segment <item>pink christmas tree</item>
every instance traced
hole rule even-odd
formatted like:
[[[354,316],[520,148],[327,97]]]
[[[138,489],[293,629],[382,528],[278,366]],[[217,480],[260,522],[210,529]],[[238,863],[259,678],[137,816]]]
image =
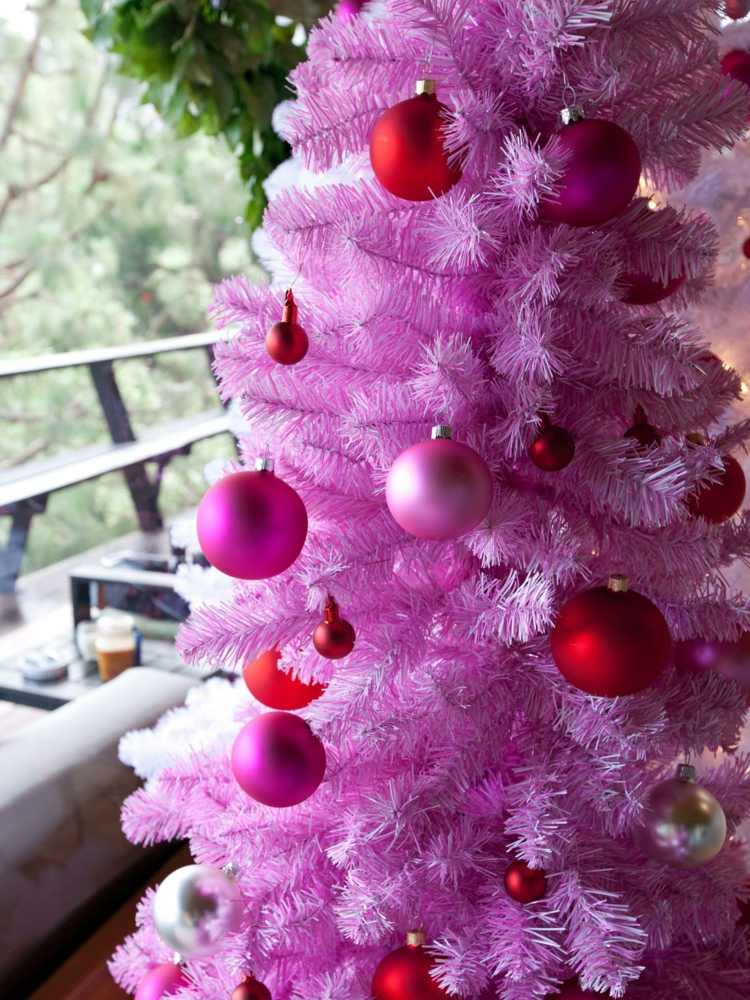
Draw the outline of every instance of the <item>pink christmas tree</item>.
[[[740,377],[716,358],[686,312],[710,283],[717,234],[705,216],[652,206],[636,192],[675,190],[695,176],[703,150],[725,148],[745,129],[749,95],[719,73],[713,2],[693,0],[388,0],[349,20],[329,17],[311,34],[309,61],[298,68],[287,137],[308,168],[331,175],[308,189],[283,191],[270,204],[264,226],[286,266],[298,315],[283,286],[260,289],[237,277],[218,289],[214,316],[237,333],[216,352],[224,393],[240,400],[249,430],[242,442],[245,471],[232,470],[200,505],[199,534],[209,559],[239,579],[230,599],[195,609],[179,640],[186,660],[246,671],[246,682],[217,687],[127,746],[135,760],[140,739],[157,741],[159,759],[124,809],[124,831],[137,843],[187,838],[195,861],[212,869],[199,893],[159,892],[143,899],[138,929],[112,959],[114,976],[140,998],[291,1000],[536,1000],[607,995],[635,1000],[740,1000],[750,988],[750,936],[737,922],[747,891],[747,861],[737,828],[750,811],[750,758],[735,751],[747,694],[722,666],[750,628],[750,602],[726,586],[725,567],[750,555],[750,518],[737,514],[745,487],[730,452],[750,437],[750,421],[710,434],[739,393]],[[720,748],[726,751],[694,779],[689,764]]]

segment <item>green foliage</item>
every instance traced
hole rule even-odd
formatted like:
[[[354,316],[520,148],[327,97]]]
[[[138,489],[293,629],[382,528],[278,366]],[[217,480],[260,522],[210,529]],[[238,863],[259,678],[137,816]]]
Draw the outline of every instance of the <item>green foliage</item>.
[[[84,0],[80,3],[89,23],[88,36],[99,45],[119,55],[121,72],[144,83],[144,99],[153,104],[181,138],[201,131],[211,136],[222,134],[237,157],[248,195],[245,217],[252,227],[259,223],[266,203],[261,182],[289,153],[288,147],[270,128],[274,106],[290,95],[286,78],[305,53],[295,42],[296,23],[280,24],[264,0]]]

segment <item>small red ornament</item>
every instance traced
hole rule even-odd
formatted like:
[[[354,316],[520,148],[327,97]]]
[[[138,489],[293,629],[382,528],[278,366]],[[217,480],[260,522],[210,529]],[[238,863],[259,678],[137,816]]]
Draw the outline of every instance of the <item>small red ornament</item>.
[[[641,175],[641,160],[638,148],[630,134],[614,122],[598,119],[578,119],[562,128],[557,137],[565,156],[561,178],[556,182],[554,192],[541,200],[538,214],[543,221],[582,227],[602,225],[622,213],[636,193]],[[573,109],[566,109],[566,115]]]
[[[244,981],[234,989],[231,995],[231,1000],[272,1000],[272,995],[266,986],[251,975],[247,977]]]
[[[622,276],[621,283],[623,287],[623,291],[620,297],[622,302],[633,305],[652,305],[670,296],[684,284],[685,279],[684,275],[673,277],[664,282],[640,272],[629,272]]]
[[[552,424],[544,413],[541,417],[542,423],[542,429],[529,447],[528,453],[531,460],[538,468],[544,471],[559,471],[566,467],[573,459],[575,452],[575,445],[573,437],[566,429]]]
[[[721,60],[721,72],[746,86],[750,87],[750,52],[742,49],[733,49],[724,54]]]
[[[340,617],[338,604],[330,595],[326,601],[323,620],[315,629],[313,636],[313,644],[320,655],[330,659],[339,659],[348,655],[354,647],[356,636],[354,629],[350,623]]]
[[[750,0],[725,0],[724,5],[725,13],[727,17],[733,20],[739,20],[745,17],[750,11]]]
[[[506,870],[504,878],[504,883],[507,894],[516,901],[524,904],[534,902],[541,899],[545,896],[547,888],[546,874],[543,870],[531,868],[527,863],[520,859],[511,863]]]
[[[667,623],[658,608],[644,596],[630,589],[626,576],[611,576],[607,587],[598,587],[581,592],[566,603],[561,609],[550,637],[552,656],[562,675],[574,686],[590,694],[603,697],[615,697],[633,694],[647,688],[657,680],[670,660],[672,642]]]
[[[737,899],[738,905],[740,912],[740,916],[738,920],[737,925],[741,927],[745,927],[750,929],[750,899],[744,900],[745,901]],[[745,890],[750,892],[750,883],[748,883]]]
[[[265,339],[266,350],[271,358],[279,364],[288,365],[294,365],[304,358],[309,346],[306,332],[298,322],[298,310],[291,288],[286,292],[281,321],[275,323],[269,330]]]
[[[743,242],[742,247],[742,253],[746,258],[750,259],[750,237]]]
[[[630,439],[635,440],[640,448],[646,449],[658,444],[661,442],[661,436],[655,427],[650,424],[642,407],[639,404],[635,409],[633,425],[625,432],[624,437]]]
[[[434,80],[422,80],[417,83],[417,96],[401,102],[386,111],[376,123],[370,137],[370,158],[376,177],[389,192],[405,200],[424,201],[445,194],[462,177],[460,168],[450,163],[444,142],[447,108],[436,99]]]
[[[723,468],[717,480],[698,487],[686,499],[686,504],[692,517],[702,517],[711,523],[717,524],[722,523],[738,512],[744,500],[746,489],[746,479],[741,466],[732,455],[722,455]],[[700,434],[688,435],[688,441],[694,444],[705,444],[705,440]]]
[[[246,685],[255,698],[267,707],[282,710],[297,710],[303,708],[322,695],[326,688],[326,684],[314,683],[306,683],[298,678],[293,677],[289,672],[279,667],[280,652],[275,648],[263,652],[244,667],[243,674]]]
[[[393,951],[381,960],[375,971],[372,982],[371,991],[374,1000],[450,1000],[449,996],[432,977],[431,973],[435,966],[435,961],[425,949],[426,937],[422,930],[408,931],[406,945]]]

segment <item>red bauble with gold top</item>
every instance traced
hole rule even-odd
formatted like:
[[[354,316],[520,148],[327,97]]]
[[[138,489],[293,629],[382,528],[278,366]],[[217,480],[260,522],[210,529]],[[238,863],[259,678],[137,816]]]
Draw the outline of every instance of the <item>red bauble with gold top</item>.
[[[412,201],[425,201],[443,195],[461,178],[461,169],[450,161],[445,145],[445,129],[448,110],[436,97],[434,81],[426,79],[417,82],[417,96],[403,101],[388,109],[377,121],[370,136],[370,158],[375,175],[384,188],[399,198]]]
[[[287,366],[296,364],[305,357],[309,344],[305,329],[298,323],[298,308],[290,288],[286,293],[281,320],[273,325],[269,330],[265,339],[266,350],[271,358],[278,363]]]
[[[236,987],[231,994],[231,1000],[272,1000],[272,995],[266,986],[252,976],[248,976],[245,981]]]
[[[541,471],[554,472],[560,471],[571,463],[575,454],[575,444],[573,436],[564,428],[552,423],[544,413],[541,418],[542,425],[540,430],[528,449],[529,458]]]
[[[371,991],[374,1000],[450,1000],[449,994],[430,976],[436,964],[434,958],[425,950],[426,936],[420,929],[408,932],[406,945],[391,952],[379,963],[373,976]]]
[[[560,610],[550,640],[553,658],[562,675],[579,690],[601,697],[614,697],[634,694],[645,689],[658,680],[670,661],[672,642],[666,621],[657,607],[646,597],[630,589],[627,577],[613,574],[607,585],[583,591],[567,602]]]
[[[280,653],[278,649],[271,649],[265,651],[244,667],[243,676],[249,690],[257,700],[267,707],[280,710],[297,710],[303,708],[322,695],[326,688],[326,684],[316,683],[307,683],[293,676],[287,671],[279,667]]]
[[[504,876],[504,883],[506,891],[511,898],[520,903],[525,904],[540,900],[545,896],[547,889],[547,882],[546,875],[543,870],[530,867],[527,863],[521,860],[516,860],[509,865]]]

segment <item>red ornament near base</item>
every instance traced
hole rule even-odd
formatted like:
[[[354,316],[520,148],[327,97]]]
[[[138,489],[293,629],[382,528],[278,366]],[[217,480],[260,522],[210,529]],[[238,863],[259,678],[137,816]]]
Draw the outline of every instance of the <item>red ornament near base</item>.
[[[750,13],[750,0],[725,0],[724,5],[724,9],[726,16],[732,20],[740,20]]]
[[[272,1000],[272,995],[266,986],[251,975],[246,978],[244,982],[237,986],[233,991],[231,995],[231,1000]]]
[[[267,333],[265,340],[266,349],[270,357],[279,364],[286,365],[294,365],[304,358],[307,352],[309,344],[305,329],[298,323],[298,309],[291,288],[286,292],[281,321],[274,323]]]
[[[557,136],[565,158],[561,177],[555,184],[555,191],[541,200],[538,215],[543,221],[580,227],[602,225],[622,213],[637,191],[641,173],[641,157],[636,143],[627,131],[613,122],[597,118],[581,119],[579,109],[567,109],[564,113],[572,123],[564,126]]]
[[[190,985],[181,966],[174,963],[164,963],[149,970],[139,982],[135,996],[135,1000],[161,1000],[172,995],[182,988]]]
[[[246,685],[253,696],[265,706],[273,709],[293,711],[303,708],[321,696],[327,685],[315,682],[307,683],[295,677],[287,671],[279,667],[280,653],[277,648],[264,651],[244,667],[243,674]]]
[[[345,657],[353,650],[356,639],[356,633],[351,624],[340,616],[337,602],[329,595],[325,604],[323,621],[315,629],[313,635],[313,643],[315,648],[320,655],[329,659],[339,659]]]
[[[625,576],[613,575],[607,585],[583,591],[567,602],[561,609],[550,637],[552,656],[561,674],[578,689],[592,695],[609,698],[634,694],[647,688],[657,680],[668,665],[672,649],[672,641],[666,621],[657,607],[643,595],[629,589],[629,582]]]
[[[645,412],[639,404],[635,409],[633,425],[624,432],[624,437],[635,441],[639,447],[645,450],[661,442],[661,436],[656,428],[651,425],[648,420]]]
[[[723,523],[739,511],[744,500],[746,489],[746,480],[742,467],[733,456],[727,454],[722,456],[723,467],[716,480],[697,487],[686,499],[686,504],[692,517],[701,517],[713,524]],[[700,435],[689,435],[688,440],[694,444],[705,444],[705,439]]]
[[[426,79],[418,81],[416,89],[417,96],[401,102],[386,111],[377,121],[370,136],[370,158],[376,177],[389,192],[402,199],[413,201],[426,201],[444,194],[457,183],[461,176],[461,168],[450,163],[445,144],[445,132],[447,107],[436,99],[434,81]]]
[[[393,951],[381,960],[374,973],[371,988],[372,997],[376,1000],[450,1000],[449,994],[430,976],[436,964],[434,958],[425,950],[426,936],[421,930],[408,931],[406,945]]]
[[[724,74],[750,88],[750,52],[742,49],[733,49],[724,54],[721,60],[721,72]]]
[[[643,306],[656,304],[674,294],[685,282],[685,275],[669,278],[666,282],[651,277],[641,272],[628,272],[620,278],[623,290],[620,296],[621,301],[627,304]]]
[[[511,898],[520,903],[525,904],[540,900],[546,895],[547,887],[546,873],[542,870],[532,868],[523,860],[518,860],[511,863],[506,870],[504,877],[504,883],[506,891]]]
[[[743,242],[742,247],[742,253],[746,258],[750,259],[750,237]]]
[[[575,450],[575,443],[571,433],[562,427],[552,424],[546,415],[542,415],[542,428],[528,449],[529,458],[540,470],[553,472],[560,471],[569,465],[574,458]]]

